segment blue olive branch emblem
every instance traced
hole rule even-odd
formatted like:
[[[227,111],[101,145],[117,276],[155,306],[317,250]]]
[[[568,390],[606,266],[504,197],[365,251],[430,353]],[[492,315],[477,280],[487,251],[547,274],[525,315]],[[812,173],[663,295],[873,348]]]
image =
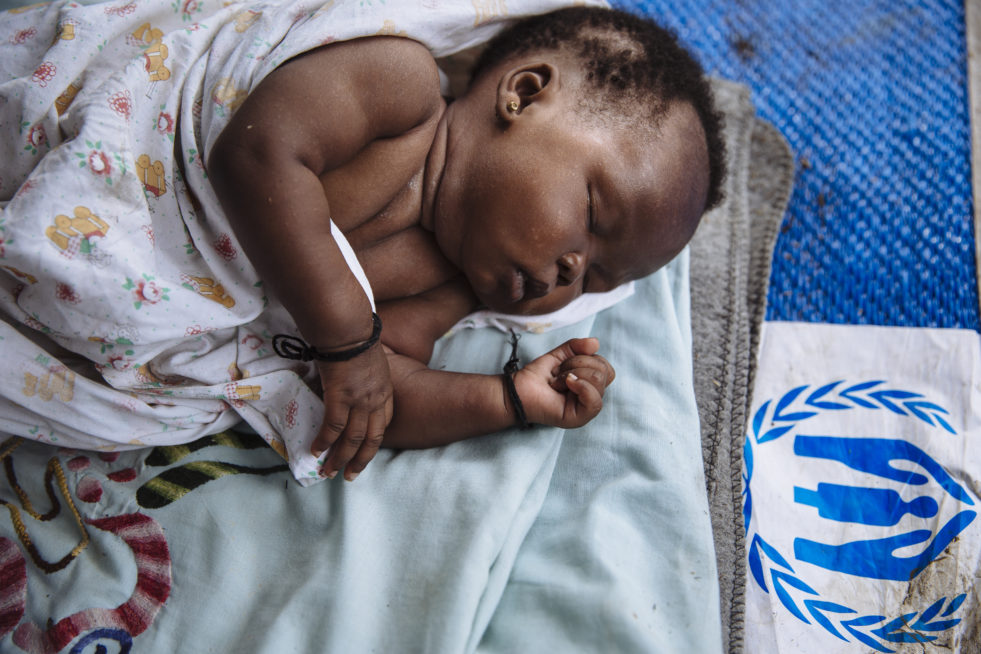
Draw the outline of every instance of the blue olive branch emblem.
[[[835,400],[824,399],[844,382],[838,381],[819,387],[808,395],[803,403],[804,407],[817,410],[790,410],[791,406],[810,386],[804,385],[790,390],[778,400],[770,418],[772,423],[785,423],[771,428],[760,434],[772,400],[767,400],[757,411],[753,419],[753,430],[759,444],[778,438],[793,429],[797,423],[817,415],[820,410],[838,411],[856,408],[875,409],[883,408],[902,416],[912,416],[932,426],[939,426],[955,436],[957,431],[941,416],[949,415],[948,411],[936,404],[922,399],[924,395],[910,391],[890,389],[871,390],[885,382],[881,380],[873,380],[853,385],[838,392]]]
[[[786,557],[756,532],[749,536],[748,563],[754,581],[765,592],[772,590],[786,610],[806,624],[816,624],[837,638],[849,643],[849,637],[881,652],[890,653],[889,643],[922,643],[933,641],[962,620],[954,616],[966,598],[966,593],[940,598],[923,611],[905,613],[896,617],[861,615],[850,606],[824,598],[799,576]],[[824,412],[856,409],[889,411],[957,435],[947,418],[950,412],[916,392],[885,387],[885,380],[872,380],[849,385],[841,380],[820,386],[801,385],[763,403],[754,414],[744,448],[744,520],[748,533],[752,511],[753,446],[772,442],[794,431],[798,424]],[[976,511],[966,508],[945,523],[936,534],[924,528],[884,538],[831,545],[797,537],[794,543],[794,558],[834,571],[865,577],[908,582],[925,569],[976,516]],[[932,481],[963,505],[974,506],[974,500],[937,462],[914,444],[898,439],[795,435],[793,452],[798,456],[835,460],[853,469],[914,487]],[[821,518],[879,526],[894,526],[907,513],[927,519],[938,514],[937,501],[925,495],[906,503],[894,490],[819,483],[816,489],[795,487],[794,502],[816,508]],[[926,543],[920,555],[896,558],[892,552],[904,546]],[[894,460],[912,461],[930,476],[891,465]]]

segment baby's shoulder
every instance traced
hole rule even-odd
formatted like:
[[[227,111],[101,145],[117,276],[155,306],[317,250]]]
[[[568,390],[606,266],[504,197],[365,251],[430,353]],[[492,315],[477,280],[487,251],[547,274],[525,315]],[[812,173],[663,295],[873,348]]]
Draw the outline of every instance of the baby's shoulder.
[[[409,38],[386,36],[373,36],[330,44],[306,55],[304,69],[322,82],[329,77],[337,80],[349,99],[357,102],[366,115],[392,119],[400,117],[396,122],[422,123],[441,108],[439,72],[436,63],[427,47]]]
[[[383,67],[393,78],[407,78],[407,80],[421,83],[434,82],[438,85],[438,67],[428,48],[418,41],[409,38],[390,36],[375,36],[355,40],[348,42],[352,48],[360,50],[359,57],[363,62]]]
[[[386,86],[389,92],[388,98],[397,104],[409,103],[432,111],[441,106],[442,100],[438,67],[428,48],[417,41],[408,38],[390,37],[377,37],[366,40],[375,48],[376,63],[380,65],[374,79],[378,86]]]

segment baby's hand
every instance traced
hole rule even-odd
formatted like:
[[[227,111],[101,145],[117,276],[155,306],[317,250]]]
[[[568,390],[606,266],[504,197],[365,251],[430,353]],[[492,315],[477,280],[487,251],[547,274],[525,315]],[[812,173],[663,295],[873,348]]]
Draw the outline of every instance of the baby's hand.
[[[312,453],[316,456],[331,448],[321,470],[329,479],[342,469],[346,479],[350,481],[360,473],[376,454],[382,442],[385,430],[393,416],[393,390],[387,358],[382,346],[378,344],[363,353],[345,362],[317,362],[324,390],[325,415],[323,424],[311,447]]]
[[[533,361],[515,374],[515,384],[529,422],[546,424],[566,428],[576,428],[584,425],[597,415],[602,408],[605,390],[615,377],[615,370],[603,357],[596,354],[599,348],[599,341],[594,338],[570,339],[557,348]]]

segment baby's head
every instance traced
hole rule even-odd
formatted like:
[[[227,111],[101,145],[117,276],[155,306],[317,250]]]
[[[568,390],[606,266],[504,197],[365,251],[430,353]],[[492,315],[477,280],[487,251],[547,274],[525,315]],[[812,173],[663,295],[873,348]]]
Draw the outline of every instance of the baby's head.
[[[725,156],[720,120],[701,68],[669,32],[644,19],[615,10],[575,7],[521,20],[493,39],[476,62],[469,91],[447,109],[448,134],[446,164],[436,202],[436,234],[443,251],[466,275],[479,298],[490,307],[512,313],[544,313],[561,307],[583,292],[604,291],[657,270],[675,256],[691,238],[703,212],[720,202]]]

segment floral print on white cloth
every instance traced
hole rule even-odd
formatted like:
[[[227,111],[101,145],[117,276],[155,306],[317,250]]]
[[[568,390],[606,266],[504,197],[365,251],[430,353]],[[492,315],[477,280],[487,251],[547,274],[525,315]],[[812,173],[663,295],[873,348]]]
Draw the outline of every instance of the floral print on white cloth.
[[[281,62],[326,43],[382,33],[408,36],[427,44],[437,56],[465,49],[490,37],[509,13],[505,1],[413,0],[368,3],[358,0],[235,2],[224,0],[115,0],[90,6],[61,1],[0,13],[0,176],[0,359],[17,374],[0,378],[0,430],[85,449],[114,449],[186,442],[222,430],[242,418],[289,461],[294,475],[306,484],[319,480],[317,460],[307,452],[323,416],[322,399],[308,386],[316,374],[311,366],[277,358],[268,345],[273,333],[296,331],[291,319],[265,289],[241,248],[208,182],[207,155],[218,134],[255,86]],[[66,379],[75,364],[102,373],[72,376],[70,399],[56,407],[28,388],[42,388],[41,379]],[[563,4],[549,0],[523,2],[524,13],[538,13]]]

